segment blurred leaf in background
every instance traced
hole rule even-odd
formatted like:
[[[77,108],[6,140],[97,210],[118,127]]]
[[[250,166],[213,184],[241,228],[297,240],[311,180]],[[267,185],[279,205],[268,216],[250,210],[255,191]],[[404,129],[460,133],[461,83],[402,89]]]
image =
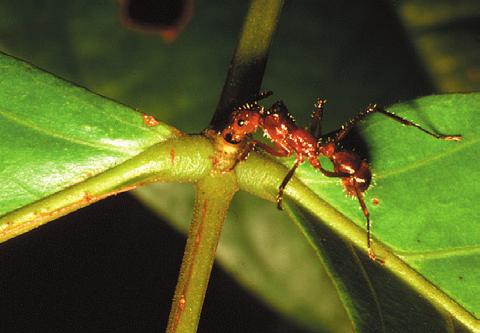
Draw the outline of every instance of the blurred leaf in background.
[[[263,86],[274,91],[274,99],[284,99],[300,124],[307,124],[315,97],[327,97],[326,130],[332,130],[371,101],[386,105],[439,91],[479,89],[478,71],[477,48],[457,47],[459,42],[465,46],[469,44],[476,28],[474,21],[479,6],[466,0],[456,3],[456,10],[439,10],[443,6],[423,1],[408,1],[398,2],[341,0],[334,2],[305,1],[301,5],[287,1],[274,40]],[[0,49],[19,57],[92,90],[132,106],[186,132],[199,132],[208,124],[219,96],[236,40],[248,3],[236,1],[195,1],[195,15],[173,44],[166,44],[156,35],[136,33],[121,26],[116,2],[79,1],[50,1],[41,6],[35,1],[20,0],[15,2],[0,1]],[[226,224],[218,254],[223,267],[266,302],[313,332],[333,331],[342,333],[352,329],[334,290],[315,254],[292,223],[271,204],[242,193],[237,196]],[[179,229],[185,230],[190,220],[192,191],[186,186],[154,185],[138,191],[138,197],[161,216],[166,217]],[[472,24],[454,24],[460,21]],[[452,39],[451,29],[456,33]]]
[[[455,92],[480,90],[480,69],[479,65],[480,53],[480,6],[478,1],[472,0],[453,1],[444,0],[440,1],[422,0],[395,1],[397,11],[419,56],[426,71],[433,81],[437,90],[443,92]]]

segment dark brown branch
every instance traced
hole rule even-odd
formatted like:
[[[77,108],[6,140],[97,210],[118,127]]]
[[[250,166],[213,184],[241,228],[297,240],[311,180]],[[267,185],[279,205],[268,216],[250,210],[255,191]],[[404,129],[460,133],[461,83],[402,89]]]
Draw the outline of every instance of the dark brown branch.
[[[276,29],[281,10],[283,6],[283,0],[252,0],[242,29],[237,47],[232,58],[227,76],[218,105],[209,127],[214,130],[219,131],[224,128],[230,114],[235,106],[241,105],[243,101],[256,94],[260,90],[272,37]]]

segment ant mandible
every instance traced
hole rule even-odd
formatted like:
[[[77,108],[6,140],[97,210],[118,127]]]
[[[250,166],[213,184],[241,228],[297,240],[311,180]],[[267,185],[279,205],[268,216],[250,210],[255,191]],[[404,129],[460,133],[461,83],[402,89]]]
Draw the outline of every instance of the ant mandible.
[[[366,220],[367,230],[367,241],[368,255],[372,260],[382,264],[385,262],[376,256],[372,248],[372,241],[370,215],[364,199],[363,194],[370,186],[372,175],[368,163],[355,152],[340,149],[340,144],[347,135],[357,123],[373,113],[380,113],[404,125],[414,127],[437,139],[451,141],[460,141],[463,137],[459,135],[445,135],[434,133],[408,120],[387,111],[375,104],[370,104],[344,125],[332,136],[325,139],[321,134],[321,121],[323,117],[325,99],[317,99],[314,108],[311,125],[308,130],[297,126],[294,119],[282,101],[277,101],[267,110],[257,102],[272,95],[271,90],[259,94],[246,103],[235,109],[230,118],[229,124],[222,132],[223,137],[228,143],[236,144],[248,139],[249,148],[240,160],[244,159],[252,148],[259,147],[275,157],[288,157],[295,153],[295,161],[293,166],[286,175],[279,187],[276,199],[278,209],[282,209],[283,192],[298,166],[306,160],[316,169],[328,177],[340,177],[348,195],[357,198]],[[271,146],[259,141],[251,139],[251,135],[259,129],[263,129],[264,134],[275,146]],[[324,169],[319,160],[319,156],[324,156],[331,160],[333,167],[333,171]]]

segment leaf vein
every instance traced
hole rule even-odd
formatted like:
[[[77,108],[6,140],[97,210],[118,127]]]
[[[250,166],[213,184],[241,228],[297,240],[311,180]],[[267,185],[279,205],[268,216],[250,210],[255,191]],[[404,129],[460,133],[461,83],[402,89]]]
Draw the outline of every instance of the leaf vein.
[[[475,245],[469,246],[455,248],[435,250],[425,251],[414,251],[410,252],[410,251],[406,252],[396,251],[396,254],[401,257],[411,259],[435,259],[446,258],[452,256],[458,256],[467,255],[480,254],[480,245]]]
[[[453,154],[466,149],[471,146],[478,143],[479,140],[473,140],[459,144],[459,146],[446,152],[438,154],[426,159],[420,160],[416,162],[397,169],[391,169],[391,170],[376,176],[376,179],[385,179],[392,176],[395,176],[402,173],[419,168],[420,167],[428,164],[437,160],[443,159]]]
[[[132,151],[130,150],[121,149],[118,147],[111,145],[103,145],[98,143],[90,142],[85,140],[81,140],[66,136],[64,134],[45,128],[35,125],[31,122],[26,121],[16,116],[11,112],[0,107],[0,115],[6,119],[15,123],[21,126],[31,129],[49,136],[79,145],[89,146],[96,149],[103,150],[118,152],[128,156],[132,155]]]

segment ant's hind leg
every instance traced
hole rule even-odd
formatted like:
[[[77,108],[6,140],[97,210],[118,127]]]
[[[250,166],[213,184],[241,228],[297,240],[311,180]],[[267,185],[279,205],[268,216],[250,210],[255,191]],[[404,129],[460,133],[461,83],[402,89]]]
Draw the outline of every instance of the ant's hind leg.
[[[452,141],[458,141],[462,140],[462,135],[446,135],[430,132],[432,131],[427,130],[419,125],[413,122],[403,118],[391,112],[385,110],[381,108],[374,104],[368,107],[373,109],[372,113],[373,112],[378,112],[390,118],[407,126],[411,126],[416,128],[420,130],[429,135],[441,140]]]
[[[337,133],[336,138],[335,137],[336,142],[343,140],[353,127],[360,121],[367,117],[367,116],[376,112],[384,115],[404,125],[414,127],[420,130],[429,135],[441,140],[454,141],[460,141],[463,137],[460,135],[445,135],[432,132],[413,122],[399,116],[391,112],[387,111],[375,104],[370,104],[342,127]]]
[[[318,98],[314,105],[314,110],[311,116],[312,120],[311,119],[310,132],[317,140],[321,135],[321,123],[323,119],[324,108],[323,110],[323,108],[326,103],[326,101],[327,100]]]
[[[367,244],[368,254],[369,258],[383,265],[385,261],[377,257],[373,250],[372,245],[371,225],[370,216],[369,212],[364,200],[363,195],[359,188],[357,183],[354,177],[352,175],[352,183],[355,193],[355,195],[357,198],[361,207],[363,213],[366,219],[367,229]]]

